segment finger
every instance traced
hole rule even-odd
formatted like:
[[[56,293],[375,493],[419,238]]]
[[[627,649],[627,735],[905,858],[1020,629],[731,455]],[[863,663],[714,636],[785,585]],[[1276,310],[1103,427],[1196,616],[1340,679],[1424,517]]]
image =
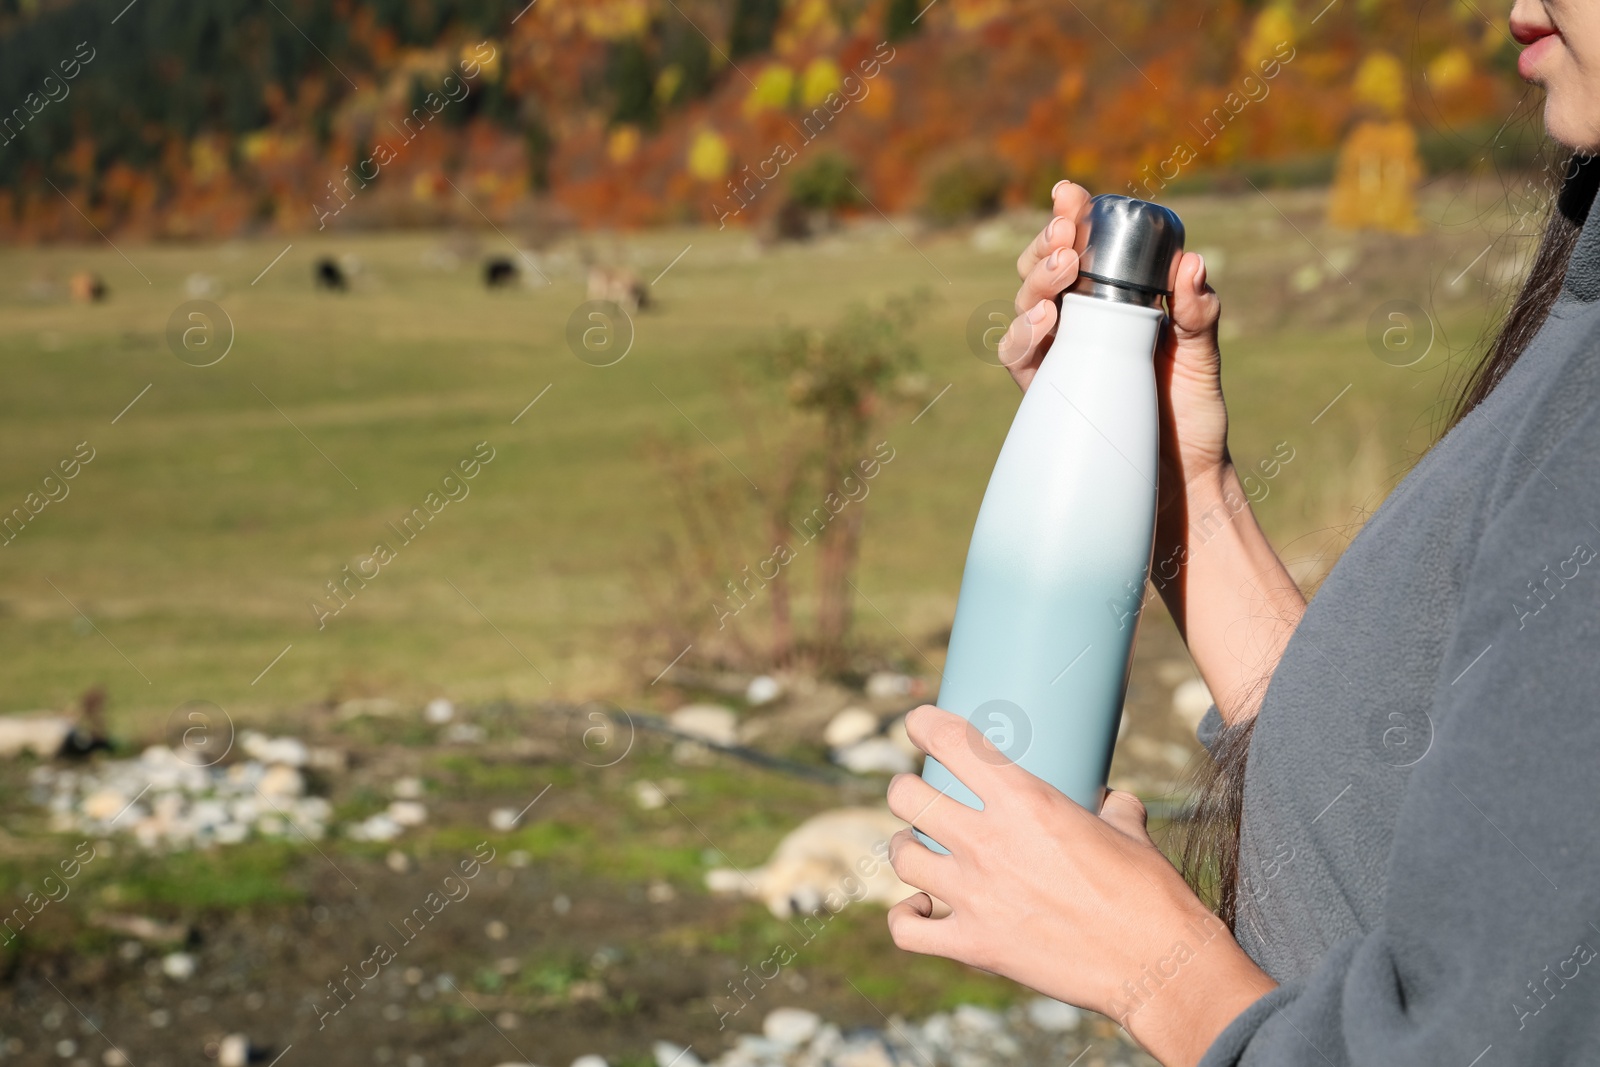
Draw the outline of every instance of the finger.
[[[1017,264],[1019,277],[1026,277],[1035,265],[1055,248],[1071,246],[1075,238],[1077,220],[1081,218],[1091,198],[1087,190],[1069,180],[1062,180],[1052,189],[1052,208],[1054,219],[1022,253]]]
[[[1053,211],[1057,215],[1076,220],[1080,218],[1087,208],[1093,196],[1085,187],[1064,178],[1054,186],[1052,192]]]
[[[1000,361],[1014,377],[1037,361],[1055,326],[1058,312],[1052,300],[1041,300],[1023,313],[1016,316],[999,342],[997,353]]]
[[[932,902],[927,893],[917,893],[892,907],[888,912],[887,921],[892,940],[901,950],[932,955],[949,956],[954,933],[948,920],[931,918]]]
[[[1026,278],[1036,264],[1058,248],[1069,248],[1073,246],[1076,232],[1076,221],[1074,216],[1057,213],[1024,249],[1017,261],[1018,278]]]
[[[1187,340],[1212,333],[1216,329],[1220,313],[1220,297],[1207,281],[1205,261],[1199,253],[1185,252],[1181,259],[1171,300],[1172,321],[1179,340]]]
[[[955,871],[950,856],[940,856],[923,844],[909,828],[898,832],[890,838],[890,864],[902,882],[932,894],[943,893]]]
[[[1121,790],[1111,790],[1106,796],[1100,811],[1101,818],[1115,828],[1130,836],[1148,838],[1147,822],[1148,814],[1145,805],[1135,794]]]
[[[967,841],[976,830],[976,811],[914,774],[904,773],[895,776],[890,783],[887,795],[889,808],[895,815],[952,851],[958,842]]]
[[[931,705],[923,705],[909,712],[906,718],[907,734],[917,747],[937,760],[970,790],[977,794],[987,807],[996,799],[1005,797],[1027,782],[1038,781],[1008,759],[965,719],[958,715]]]
[[[1043,300],[1053,300],[1077,279],[1079,254],[1070,247],[1055,250],[1034,266],[1024,279],[1014,303],[1015,310],[1019,314]]]

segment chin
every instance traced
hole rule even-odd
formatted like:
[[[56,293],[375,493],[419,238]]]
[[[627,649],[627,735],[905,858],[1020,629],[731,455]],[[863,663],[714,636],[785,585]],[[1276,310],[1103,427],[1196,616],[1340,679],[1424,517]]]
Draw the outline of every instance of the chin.
[[[1547,135],[1557,142],[1576,151],[1588,154],[1600,154],[1600,124],[1593,113],[1580,112],[1575,114],[1569,109],[1561,108],[1553,97],[1546,104],[1544,120]]]

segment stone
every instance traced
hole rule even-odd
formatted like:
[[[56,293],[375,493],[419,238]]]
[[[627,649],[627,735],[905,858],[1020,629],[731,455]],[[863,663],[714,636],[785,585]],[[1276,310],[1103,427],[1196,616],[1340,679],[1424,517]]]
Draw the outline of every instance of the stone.
[[[398,850],[391,850],[387,855],[385,862],[387,867],[396,874],[405,874],[410,870],[412,865],[409,857],[405,852]]]
[[[519,813],[515,809],[509,808],[496,808],[491,811],[489,821],[492,829],[501,832],[508,832],[514,829],[518,822]]]
[[[914,761],[920,762],[923,758],[924,754],[910,738],[906,724],[906,718],[903,714],[892,721],[885,731],[885,736],[910,757]]]
[[[1077,1007],[1048,997],[1037,997],[1029,1002],[1026,1008],[1027,1019],[1037,1029],[1048,1032],[1058,1033],[1077,1029],[1082,1020],[1082,1013]]]
[[[129,798],[117,791],[110,789],[100,789],[85,798],[80,811],[87,817],[96,821],[107,821],[115,817],[127,807]]]
[[[218,1048],[217,1061],[218,1067],[249,1067],[251,1047],[247,1036],[238,1032],[224,1036]]]
[[[657,810],[667,805],[667,796],[660,786],[650,780],[642,780],[635,783],[632,788],[635,801],[642,810]]]
[[[165,922],[146,916],[122,914],[92,914],[89,919],[91,925],[133,937],[145,942],[158,943],[181,943],[189,936],[189,926],[179,922]],[[129,942],[134,946],[136,959],[139,942]]]
[[[427,808],[419,802],[412,800],[397,800],[390,803],[387,814],[397,824],[402,827],[413,827],[422,825],[427,819]]]
[[[1027,1004],[1027,1020],[1040,1029],[1053,1033],[1060,1033],[1066,1030],[1076,1030],[1083,1019],[1082,1011],[1058,1000],[1053,1000],[1049,997],[1036,997]]]
[[[646,891],[646,898],[649,902],[659,904],[667,903],[676,899],[676,892],[670,883],[658,880],[650,883]]]
[[[862,708],[850,707],[842,710],[831,719],[824,730],[823,740],[830,749],[842,748],[876,735],[880,726],[878,716]]]
[[[487,739],[487,731],[482,727],[472,723],[458,722],[447,726],[443,734],[443,738],[446,742],[462,744],[481,744]]]
[[[193,976],[196,969],[196,961],[192,955],[182,952],[175,952],[167,955],[161,962],[161,969],[164,974],[176,980],[185,980]]]
[[[280,763],[268,767],[256,787],[264,795],[275,800],[281,798],[301,796],[305,790],[305,782],[299,771],[292,765]]]
[[[424,719],[431,724],[443,724],[451,721],[455,714],[455,708],[452,702],[446,698],[441,697],[430,700],[424,710]]]
[[[485,929],[486,936],[495,941],[503,941],[508,937],[510,932],[508,926],[503,921],[496,919],[486,924]]]
[[[425,790],[424,784],[420,778],[413,776],[405,776],[395,780],[391,787],[391,791],[395,797],[408,800],[420,799],[424,794]]]
[[[908,773],[915,770],[915,762],[902,748],[887,738],[873,737],[835,751],[832,757],[834,762],[857,774],[889,774]]]
[[[330,820],[332,815],[332,804],[324,797],[311,796],[301,798],[292,805],[292,809],[297,819],[302,819],[314,822],[326,822]]]
[[[657,1067],[706,1067],[691,1049],[679,1046],[667,1041],[656,1041],[652,1047],[652,1054]]]
[[[715,704],[692,704],[679,709],[668,717],[669,724],[675,730],[697,740],[717,745],[730,746],[737,743],[737,716],[731,709]]]
[[[344,750],[330,747],[312,747],[308,749],[307,764],[311,769],[333,773],[344,773],[348,768],[348,755]]]
[[[781,1007],[770,1012],[763,1021],[762,1028],[765,1037],[789,1049],[801,1046],[812,1040],[821,1026],[821,1018],[815,1012],[791,1007]]]
[[[869,676],[865,686],[865,692],[868,697],[874,699],[883,699],[902,698],[910,696],[916,688],[916,680],[907,675],[895,672],[879,671]]]
[[[921,1028],[924,1040],[936,1050],[947,1051],[952,1048],[954,1040],[950,1016],[946,1013],[940,1012],[930,1016],[924,1021]]]
[[[962,1004],[955,1009],[952,1016],[952,1024],[955,1030],[970,1033],[995,1033],[1004,1029],[1004,1020],[997,1012],[974,1005]]]
[[[400,705],[394,700],[387,698],[358,698],[345,701],[338,706],[337,715],[340,721],[365,716],[378,717],[391,716],[400,710]]]
[[[896,1067],[895,1059],[891,1051],[882,1041],[875,1038],[853,1038],[848,1040],[833,1058],[834,1067]]]
[[[1191,734],[1196,730],[1201,720],[1214,701],[1212,695],[1203,680],[1194,678],[1181,683],[1174,689],[1172,697],[1172,711],[1184,724]]]
[[[751,680],[747,687],[745,697],[747,703],[753,707],[758,707],[772,702],[778,699],[783,693],[782,685],[776,679],[769,675],[759,675]]]
[[[715,751],[703,742],[692,740],[680,740],[674,746],[671,753],[673,761],[681,766],[698,767],[712,766],[715,762]]]
[[[601,1056],[594,1054],[586,1054],[579,1057],[572,1062],[571,1067],[609,1067],[608,1062]]]
[[[307,746],[297,738],[289,737],[267,738],[261,735],[255,735],[256,739],[254,745],[241,738],[241,744],[246,754],[264,764],[282,764],[296,768],[305,766],[308,760],[309,754]]]
[[[402,831],[401,826],[386,813],[378,813],[351,827],[348,832],[351,837],[358,840],[385,842],[399,836]]]
[[[213,828],[228,821],[228,811],[226,805],[219,800],[211,799],[203,799],[194,803],[190,810],[190,817],[199,828]]]

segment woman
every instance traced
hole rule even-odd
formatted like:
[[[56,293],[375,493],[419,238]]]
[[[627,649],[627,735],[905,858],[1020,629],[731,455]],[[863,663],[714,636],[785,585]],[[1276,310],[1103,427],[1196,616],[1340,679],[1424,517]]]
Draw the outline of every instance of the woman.
[[[1220,921],[1151,842],[1139,800],[1114,790],[1095,815],[994,754],[961,718],[928,706],[908,717],[910,735],[984,799],[975,812],[906,774],[890,784],[890,808],[952,850],[937,856],[906,831],[894,839],[894,870],[920,892],[890,911],[890,931],[901,948],[963,960],[1058,998],[1114,1016],[1163,1064],[1448,1065],[1600,1063],[1600,827],[1588,791],[1600,778],[1600,210],[1591,212],[1600,163],[1600,0],[1517,0],[1510,19],[1523,77],[1545,88],[1547,132],[1574,153],[1530,276],[1463,400],[1458,420],[1366,524],[1308,607],[1247,509],[1201,547],[1190,520],[1244,494],[1229,459],[1217,344],[1219,304],[1198,254],[1184,254],[1171,304],[1171,328],[1157,354],[1165,417],[1157,556],[1185,562],[1161,592],[1217,702],[1201,729],[1217,770],[1202,814],[1222,818]],[[1066,182],[1055,191],[1055,218],[1018,260],[1024,280],[1002,354],[1025,390],[1056,326],[1052,297],[1074,279],[1073,223],[1089,194]],[[930,894],[952,910],[936,918]]]

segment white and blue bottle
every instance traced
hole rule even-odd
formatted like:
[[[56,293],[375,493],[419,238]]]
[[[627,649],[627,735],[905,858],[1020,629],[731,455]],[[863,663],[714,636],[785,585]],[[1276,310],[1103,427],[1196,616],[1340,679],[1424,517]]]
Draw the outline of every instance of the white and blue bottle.
[[[1099,810],[1117,733],[1153,547],[1159,432],[1153,353],[1164,319],[1161,300],[1173,287],[1185,233],[1179,217],[1164,206],[1107,193],[1093,198],[1077,226],[1078,280],[1061,296],[1058,334],[1024,396],[999,455],[974,526],[937,705],[966,717],[1008,758],[1091,810]],[[938,762],[929,757],[921,774],[929,783],[976,809],[983,802]]]

